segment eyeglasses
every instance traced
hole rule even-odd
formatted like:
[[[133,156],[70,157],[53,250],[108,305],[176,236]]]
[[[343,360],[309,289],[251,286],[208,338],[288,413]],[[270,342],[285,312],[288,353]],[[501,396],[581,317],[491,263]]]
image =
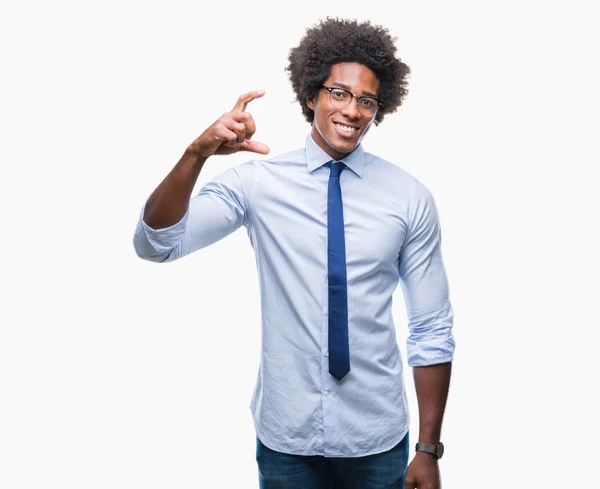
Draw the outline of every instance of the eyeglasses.
[[[353,98],[357,98],[357,102],[358,110],[363,114],[371,117],[376,114],[379,108],[384,105],[384,104],[374,97],[370,96],[362,96],[358,97],[348,90],[340,88],[334,87],[320,86],[329,92],[330,100],[331,105],[338,108],[345,108],[350,104]]]

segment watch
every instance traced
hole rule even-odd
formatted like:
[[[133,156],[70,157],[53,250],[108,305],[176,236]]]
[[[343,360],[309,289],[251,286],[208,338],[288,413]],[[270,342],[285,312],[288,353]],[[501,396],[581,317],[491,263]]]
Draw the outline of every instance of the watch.
[[[415,449],[417,452],[421,451],[429,453],[435,456],[439,460],[442,456],[444,452],[444,446],[442,442],[435,444],[429,444],[417,443]]]

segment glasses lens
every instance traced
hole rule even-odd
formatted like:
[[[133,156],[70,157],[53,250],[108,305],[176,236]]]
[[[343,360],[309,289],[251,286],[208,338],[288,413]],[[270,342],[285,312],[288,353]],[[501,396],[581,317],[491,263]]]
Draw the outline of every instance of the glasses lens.
[[[376,113],[379,107],[377,100],[371,97],[360,97],[358,101],[358,107],[361,112],[366,115],[372,115]]]
[[[332,105],[339,108],[344,108],[349,105],[351,100],[352,96],[351,94],[342,89],[334,89],[330,91],[330,100]]]

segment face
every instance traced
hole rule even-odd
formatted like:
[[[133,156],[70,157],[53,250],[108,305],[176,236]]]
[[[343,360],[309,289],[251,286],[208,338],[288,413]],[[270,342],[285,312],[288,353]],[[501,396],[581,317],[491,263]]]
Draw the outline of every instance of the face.
[[[367,116],[360,112],[358,108],[356,97],[353,97],[351,102],[346,108],[338,108],[331,105],[329,92],[324,89],[320,89],[317,95],[312,99],[307,100],[307,104],[314,112],[314,119],[312,127],[312,136],[317,145],[331,156],[334,160],[340,160],[356,148],[374,121],[375,115]],[[322,84],[329,87],[337,87],[347,89],[357,96],[368,95],[378,98],[379,81],[374,72],[362,64],[356,63],[340,63],[332,66],[329,78]]]

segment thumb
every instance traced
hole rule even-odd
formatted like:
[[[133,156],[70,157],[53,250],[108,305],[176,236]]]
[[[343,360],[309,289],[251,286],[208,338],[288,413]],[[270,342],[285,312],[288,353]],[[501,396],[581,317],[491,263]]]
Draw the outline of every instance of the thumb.
[[[248,151],[263,154],[268,154],[270,150],[268,146],[263,143],[246,139],[243,143],[240,144],[239,151]]]
[[[409,464],[408,470],[406,471],[405,478],[405,485],[403,489],[413,489],[417,487],[417,483],[416,478],[414,475],[414,471],[412,469]]]

